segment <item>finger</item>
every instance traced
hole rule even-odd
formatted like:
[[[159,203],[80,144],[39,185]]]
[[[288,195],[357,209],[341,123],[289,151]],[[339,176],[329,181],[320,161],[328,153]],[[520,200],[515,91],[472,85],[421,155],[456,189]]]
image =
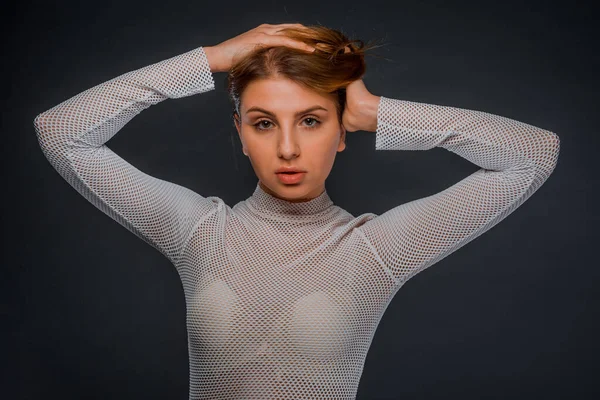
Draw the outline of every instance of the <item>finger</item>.
[[[268,46],[283,46],[295,48],[310,52],[314,52],[315,48],[301,41],[290,38],[284,35],[280,34],[281,35],[264,35],[262,42],[263,43]]]
[[[310,52],[313,52],[316,48],[312,46],[305,43],[301,41],[285,37],[282,37],[279,41],[282,45]]]
[[[284,27],[289,27],[298,25],[293,23],[275,24],[269,24],[265,23],[260,25],[259,28],[270,29],[268,30],[280,29]]]
[[[282,24],[272,25],[270,26],[276,28],[293,27],[303,27],[304,25],[300,23],[284,23]]]
[[[283,24],[275,25],[274,24],[273,29],[275,29],[275,33],[277,33],[287,28],[306,28],[305,26],[299,23],[291,23],[287,24]]]

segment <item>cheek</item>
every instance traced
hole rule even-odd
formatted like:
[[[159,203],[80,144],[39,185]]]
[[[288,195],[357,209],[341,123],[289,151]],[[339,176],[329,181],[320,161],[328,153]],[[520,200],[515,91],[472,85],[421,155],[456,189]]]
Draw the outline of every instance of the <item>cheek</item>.
[[[341,135],[341,131],[337,127],[336,128],[333,133],[328,136],[329,141],[328,139],[326,146],[325,144],[326,150],[326,151],[329,156],[334,158],[337,153],[337,150],[339,146]]]
[[[305,154],[310,156],[310,159],[314,166],[322,168],[328,168],[333,164],[335,157],[337,153],[338,141],[336,140],[328,140],[322,141],[313,144],[309,147],[305,148]]]
[[[272,168],[273,158],[277,158],[275,156],[265,149],[265,146],[258,143],[254,143],[251,141],[246,141],[246,147],[248,154],[248,158],[254,170],[257,175],[263,170]]]

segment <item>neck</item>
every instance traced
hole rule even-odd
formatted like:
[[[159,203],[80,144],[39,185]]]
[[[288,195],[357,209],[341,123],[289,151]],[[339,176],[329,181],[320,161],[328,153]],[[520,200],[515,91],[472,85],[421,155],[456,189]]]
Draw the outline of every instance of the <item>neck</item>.
[[[298,198],[287,198],[280,195],[270,189],[263,184],[262,181],[259,181],[259,186],[267,193],[279,199],[295,203],[307,202],[321,195],[325,190],[324,184],[311,194],[306,194],[308,195]]]
[[[259,182],[256,186],[254,193],[246,200],[246,204],[256,211],[258,211],[264,216],[272,216],[279,220],[282,216],[294,218],[299,218],[304,221],[312,219],[314,215],[319,214],[332,209],[333,203],[325,189],[324,191],[316,197],[312,197],[308,200],[296,199],[290,201],[280,196],[275,196],[263,185]]]

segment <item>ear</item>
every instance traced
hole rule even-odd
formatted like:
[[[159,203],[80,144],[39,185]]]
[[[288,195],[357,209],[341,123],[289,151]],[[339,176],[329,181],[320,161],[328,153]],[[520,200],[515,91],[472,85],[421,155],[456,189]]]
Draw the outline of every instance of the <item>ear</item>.
[[[242,144],[242,150],[245,156],[246,155],[247,156],[248,155],[244,145],[243,139],[241,131],[241,126],[238,114],[236,113],[235,112],[233,116],[235,125],[238,135]]]
[[[340,140],[337,151],[339,152],[343,151],[346,147],[346,142],[345,144],[346,138],[346,130],[343,124],[340,124],[341,129],[340,134]]]

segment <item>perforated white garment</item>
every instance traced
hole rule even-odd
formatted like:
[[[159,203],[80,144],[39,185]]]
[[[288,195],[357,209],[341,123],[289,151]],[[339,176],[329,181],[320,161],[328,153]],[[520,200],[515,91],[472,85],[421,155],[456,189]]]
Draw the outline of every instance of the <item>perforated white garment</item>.
[[[144,174],[111,151],[105,143],[141,111],[168,98],[179,98],[214,90],[214,80],[202,46],[185,53],[130,72],[89,89],[38,115],[33,122],[40,145],[49,162],[80,194],[113,219],[164,254],[174,264],[182,280],[186,300],[190,371],[190,399],[355,399],[369,345],[383,314],[398,289],[411,277],[457,250],[497,224],[529,198],[547,179],[556,166],[560,144],[558,136],[552,132],[489,113],[381,97],[377,115],[376,150],[425,150],[442,146],[482,168],[440,193],[396,206],[381,215],[367,213],[356,217],[334,205],[326,191],[316,198],[302,203],[288,202],[265,193],[258,184],[252,196],[231,207],[215,196],[205,197],[187,188]]]

